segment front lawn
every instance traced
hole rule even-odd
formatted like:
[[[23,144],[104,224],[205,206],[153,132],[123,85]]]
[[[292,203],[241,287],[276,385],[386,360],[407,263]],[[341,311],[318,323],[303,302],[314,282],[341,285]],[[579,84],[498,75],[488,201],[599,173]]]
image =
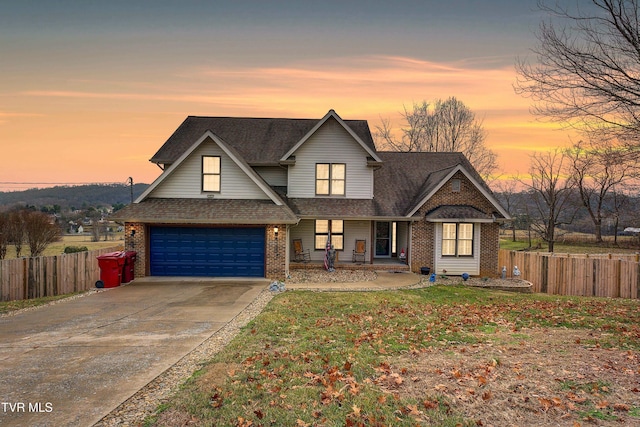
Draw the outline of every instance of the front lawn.
[[[461,426],[490,425],[615,425],[640,423],[640,301],[516,294],[457,286],[436,286],[412,291],[353,293],[349,292],[321,293],[302,291],[281,293],[216,357],[185,384],[181,391],[162,407],[146,425],[253,426],[405,426],[424,425]]]

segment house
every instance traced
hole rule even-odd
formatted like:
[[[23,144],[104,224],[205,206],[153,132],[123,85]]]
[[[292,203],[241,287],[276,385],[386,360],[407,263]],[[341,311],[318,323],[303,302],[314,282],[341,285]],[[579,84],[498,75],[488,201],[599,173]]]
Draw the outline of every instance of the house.
[[[310,263],[323,261],[328,238],[337,252],[339,263],[350,263],[357,242],[366,249],[360,262],[398,261],[401,253],[412,271],[419,272],[426,266],[438,273],[493,276],[498,274],[499,223],[510,217],[462,153],[410,153],[377,151],[367,122],[362,120],[344,120],[331,109],[321,120],[214,117],[188,117],[150,160],[162,169],[162,173],[134,203],[114,213],[110,219],[125,223],[126,247],[137,251],[136,276],[239,276],[285,278],[294,257],[293,242],[309,251]]]

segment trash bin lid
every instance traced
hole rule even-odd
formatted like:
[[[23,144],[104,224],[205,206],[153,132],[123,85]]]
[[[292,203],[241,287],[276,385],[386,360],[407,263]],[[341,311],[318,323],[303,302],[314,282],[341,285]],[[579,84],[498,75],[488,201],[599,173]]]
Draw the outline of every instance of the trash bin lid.
[[[104,255],[97,256],[97,259],[111,259],[120,258],[122,255],[122,251],[116,251],[118,252],[113,252],[102,254]]]

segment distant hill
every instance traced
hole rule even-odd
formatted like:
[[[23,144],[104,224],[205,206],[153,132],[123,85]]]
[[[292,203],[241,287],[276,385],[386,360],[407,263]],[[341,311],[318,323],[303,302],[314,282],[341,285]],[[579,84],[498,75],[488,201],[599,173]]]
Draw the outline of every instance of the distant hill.
[[[91,185],[67,186],[60,186],[38,189],[30,189],[22,191],[0,192],[0,209],[18,205],[32,205],[37,207],[58,205],[63,208],[73,208],[80,209],[91,206],[96,207],[102,206],[106,207],[116,204],[129,204],[131,200],[131,191],[130,186],[122,184],[89,184]],[[149,184],[133,184],[133,196],[134,200],[147,188]]]

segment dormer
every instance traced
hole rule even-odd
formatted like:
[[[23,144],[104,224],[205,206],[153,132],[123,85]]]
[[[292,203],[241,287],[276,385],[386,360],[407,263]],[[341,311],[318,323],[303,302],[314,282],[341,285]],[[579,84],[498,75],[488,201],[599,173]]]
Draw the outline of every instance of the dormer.
[[[332,109],[311,130],[280,159],[280,164],[288,167],[288,187],[287,196],[291,198],[328,198],[369,199],[373,198],[373,169],[383,163],[372,147],[364,142]]]

